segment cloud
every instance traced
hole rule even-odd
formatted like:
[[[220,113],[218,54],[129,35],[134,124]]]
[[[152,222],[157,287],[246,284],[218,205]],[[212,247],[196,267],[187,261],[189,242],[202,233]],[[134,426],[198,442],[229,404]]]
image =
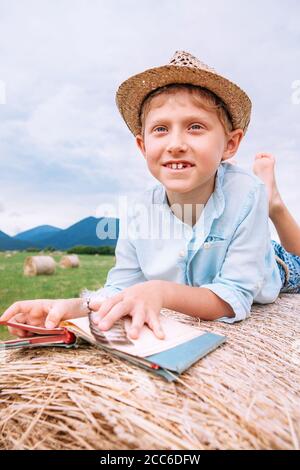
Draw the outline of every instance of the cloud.
[[[8,214],[10,218],[11,217],[17,218],[21,217],[21,214],[17,212],[14,211]]]
[[[16,211],[22,214],[19,226],[25,229],[29,224],[38,225],[48,217],[54,225],[63,225],[91,213],[101,201],[111,202],[116,195],[130,193],[134,194],[155,182],[148,172],[143,158],[137,149],[133,138],[120,116],[115,104],[115,93],[120,83],[131,75],[166,62],[178,48],[188,50],[236,82],[248,92],[253,102],[253,119],[237,158],[242,167],[250,168],[255,153],[261,150],[273,151],[278,157],[277,170],[280,187],[289,206],[300,222],[299,196],[300,106],[291,103],[292,83],[299,79],[300,48],[299,1],[291,0],[286,5],[280,0],[254,0],[242,8],[238,0],[199,2],[192,0],[176,0],[176,8],[171,0],[156,2],[145,0],[110,1],[98,0],[85,4],[74,0],[49,1],[28,0],[24,2],[2,0],[1,5],[0,32],[0,79],[6,83],[6,104],[0,106],[0,173],[1,197],[9,211]],[[0,207],[2,228],[13,229],[12,219],[4,217]]]

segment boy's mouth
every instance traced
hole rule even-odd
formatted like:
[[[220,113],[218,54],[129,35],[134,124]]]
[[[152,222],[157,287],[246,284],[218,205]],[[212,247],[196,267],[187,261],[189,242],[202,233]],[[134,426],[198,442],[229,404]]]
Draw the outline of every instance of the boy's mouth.
[[[172,170],[182,170],[190,168],[194,166],[196,166],[195,165],[188,162],[182,161],[178,162],[168,162],[163,165],[165,167]]]

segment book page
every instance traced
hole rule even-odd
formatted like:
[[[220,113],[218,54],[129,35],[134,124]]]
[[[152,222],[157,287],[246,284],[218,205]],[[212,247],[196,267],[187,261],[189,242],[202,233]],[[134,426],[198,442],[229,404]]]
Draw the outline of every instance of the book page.
[[[149,327],[144,325],[138,339],[134,340],[130,338],[128,334],[131,323],[131,318],[127,317],[121,320],[124,325],[124,334],[129,341],[122,342],[113,340],[114,334],[114,326],[107,332],[102,332],[107,339],[103,344],[107,347],[139,357],[144,357],[164,351],[202,335],[206,333],[193,326],[185,324],[172,319],[161,316],[161,324],[165,335],[165,339],[161,340],[157,338]],[[82,337],[92,343],[97,342],[90,329],[88,317],[82,317],[62,322],[60,326],[65,327],[77,335]]]

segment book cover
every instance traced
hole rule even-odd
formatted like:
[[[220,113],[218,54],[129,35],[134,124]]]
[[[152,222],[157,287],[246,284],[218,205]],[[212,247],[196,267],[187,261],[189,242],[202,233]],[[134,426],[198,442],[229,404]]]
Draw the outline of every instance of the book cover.
[[[144,325],[138,339],[132,340],[128,334],[131,322],[130,318],[122,319],[115,323],[111,329],[105,332],[98,329],[93,319],[93,313],[88,316],[60,322],[59,328],[49,329],[22,324],[11,321],[0,323],[26,331],[31,336],[0,342],[0,348],[6,348],[11,349],[27,347],[48,346],[73,347],[76,345],[76,338],[80,338],[93,345],[104,350],[113,355],[144,368],[163,377],[168,381],[172,381],[196,362],[225,342],[226,336],[208,332],[203,329],[163,316],[161,318],[161,324],[165,334],[165,339],[161,340],[156,337],[150,328]]]

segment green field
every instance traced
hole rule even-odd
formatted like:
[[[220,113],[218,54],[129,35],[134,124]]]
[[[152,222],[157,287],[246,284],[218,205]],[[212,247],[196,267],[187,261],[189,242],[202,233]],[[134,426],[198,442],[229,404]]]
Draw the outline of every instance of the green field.
[[[37,253],[20,252],[8,254],[4,252],[0,252],[0,316],[6,308],[16,301],[28,299],[47,298],[71,298],[78,297],[80,292],[84,287],[93,290],[100,288],[105,282],[108,270],[114,265],[115,256],[103,255],[79,255],[80,263],[80,267],[72,269],[64,269],[57,266],[55,275],[44,275],[32,277],[27,277],[23,275],[23,266],[25,258],[32,255],[37,255]],[[6,328],[0,326],[0,339],[6,339],[8,336]],[[58,262],[63,254],[43,253],[44,254],[50,254]]]

